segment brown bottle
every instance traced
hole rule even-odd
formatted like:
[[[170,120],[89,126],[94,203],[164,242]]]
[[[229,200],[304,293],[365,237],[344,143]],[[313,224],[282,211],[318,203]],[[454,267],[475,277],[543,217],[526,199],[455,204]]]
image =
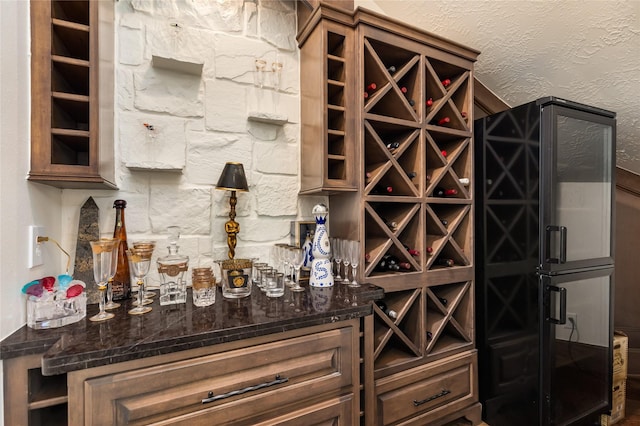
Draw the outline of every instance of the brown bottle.
[[[116,217],[113,237],[120,240],[119,244],[117,262],[117,268],[112,287],[113,300],[121,300],[131,298],[131,289],[129,265],[126,253],[128,249],[124,211],[126,204],[126,200],[115,200],[113,206],[116,210]]]

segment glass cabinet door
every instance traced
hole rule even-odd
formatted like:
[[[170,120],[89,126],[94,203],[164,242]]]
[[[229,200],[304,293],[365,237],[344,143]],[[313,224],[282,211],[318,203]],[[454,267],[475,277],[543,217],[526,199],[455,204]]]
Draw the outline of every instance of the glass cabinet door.
[[[544,243],[541,248],[541,260],[543,271],[557,271],[613,264],[612,223],[614,157],[615,153],[615,121],[612,113],[600,110],[603,114],[551,104],[542,108],[542,167],[541,180],[543,191],[541,233]]]
[[[613,268],[608,268],[592,271],[551,276],[541,275],[540,282],[543,302],[541,311],[542,323],[542,393],[542,425],[567,425],[579,419],[598,416],[610,407],[610,392],[612,384],[612,316],[610,305],[613,276]]]

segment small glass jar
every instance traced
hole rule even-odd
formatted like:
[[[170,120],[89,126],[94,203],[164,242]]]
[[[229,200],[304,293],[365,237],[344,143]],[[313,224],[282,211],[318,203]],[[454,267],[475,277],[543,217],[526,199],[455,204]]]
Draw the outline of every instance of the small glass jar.
[[[185,303],[187,291],[186,288],[186,281],[183,276],[188,269],[189,257],[178,253],[179,246],[177,244],[179,239],[180,231],[179,227],[175,226],[171,226],[167,228],[169,233],[168,242],[168,255],[162,257],[157,260],[157,267],[161,278],[160,289],[160,305],[165,305]]]
[[[216,291],[215,278],[211,267],[206,267],[204,268],[193,268],[192,273],[192,297],[194,306],[202,307],[209,306],[215,303]]]
[[[229,259],[221,262],[222,282],[222,289],[223,297],[232,299],[237,298],[243,298],[248,296],[251,294],[252,284],[252,266],[253,262],[249,259]]]

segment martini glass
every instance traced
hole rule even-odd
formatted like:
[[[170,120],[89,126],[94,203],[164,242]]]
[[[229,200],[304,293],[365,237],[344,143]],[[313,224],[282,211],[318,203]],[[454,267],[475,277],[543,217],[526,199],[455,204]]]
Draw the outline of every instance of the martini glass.
[[[90,244],[92,249],[94,278],[100,292],[99,307],[99,313],[89,318],[92,321],[103,321],[114,317],[114,314],[106,312],[105,307],[105,295],[112,268],[111,264],[116,261],[113,257],[113,246],[117,244],[113,241],[108,241],[103,240],[99,241],[91,241]]]
[[[129,310],[128,313],[134,315],[140,315],[150,312],[153,308],[144,305],[143,300],[145,293],[144,280],[149,271],[151,263],[151,259],[155,245],[155,243],[149,242],[143,247],[134,247],[128,250],[127,252],[132,272],[135,277],[138,287],[137,306]]]
[[[110,241],[114,243],[111,266],[110,276],[108,281],[107,292],[106,291],[107,301],[104,308],[107,310],[114,309],[120,307],[120,303],[113,302],[112,297],[112,288],[114,277],[116,273],[118,264],[117,259],[119,247],[119,239],[115,238],[110,239],[108,238],[104,238],[99,241]]]

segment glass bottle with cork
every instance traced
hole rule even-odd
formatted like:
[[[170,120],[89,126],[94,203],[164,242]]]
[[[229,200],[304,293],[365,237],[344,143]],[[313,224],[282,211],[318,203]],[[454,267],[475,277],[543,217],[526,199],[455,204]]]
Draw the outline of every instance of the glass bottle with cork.
[[[124,210],[127,204],[125,200],[115,200],[113,206],[116,210],[116,216],[113,237],[120,239],[119,244],[117,260],[117,269],[113,280],[112,291],[112,296],[113,300],[122,300],[131,298],[131,289],[129,265],[126,253],[128,249]]]

